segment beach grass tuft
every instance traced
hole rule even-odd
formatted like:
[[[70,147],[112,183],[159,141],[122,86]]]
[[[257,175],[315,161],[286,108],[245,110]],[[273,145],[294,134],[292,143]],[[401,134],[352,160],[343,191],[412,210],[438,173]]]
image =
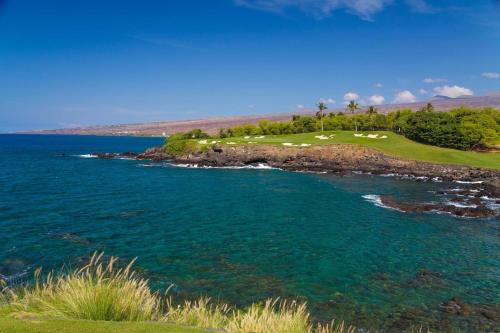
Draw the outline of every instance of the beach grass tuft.
[[[80,320],[84,323],[125,322],[146,322],[167,325],[155,327],[160,331],[173,332],[176,327],[182,331],[191,332],[188,328],[207,330],[231,333],[351,333],[358,332],[355,328],[340,322],[333,321],[329,324],[313,323],[305,303],[276,299],[269,299],[260,303],[255,303],[243,310],[221,303],[213,303],[209,297],[202,297],[195,301],[187,301],[176,306],[170,298],[166,299],[159,294],[151,291],[147,280],[138,277],[132,269],[135,259],[123,268],[115,268],[118,258],[112,257],[105,262],[102,254],[94,253],[87,265],[71,272],[57,274],[49,273],[43,279],[40,269],[36,271],[34,285],[11,291],[4,283],[0,283],[0,318],[11,318],[12,325],[22,325],[26,321],[46,322],[47,325],[61,326],[61,320],[65,320],[72,325],[78,325],[74,320]],[[422,329],[413,332],[422,333]]]
[[[215,304],[211,303],[211,299],[206,297],[202,297],[195,301],[186,301],[181,305],[173,306],[171,299],[167,301],[166,312],[162,319],[165,321],[181,325],[204,328],[212,328],[212,329],[225,327],[233,316],[233,311],[227,304]]]
[[[118,258],[112,256],[106,264],[102,260],[103,254],[94,253],[87,265],[73,272],[56,276],[50,272],[44,280],[41,279],[41,270],[36,270],[34,287],[27,287],[13,296],[10,303],[11,307],[16,310],[50,317],[113,321],[139,321],[154,320],[158,318],[160,313],[160,296],[150,290],[147,280],[136,277],[135,272],[131,269],[135,259],[124,268],[115,269],[115,264]]]
[[[245,310],[238,310],[234,317],[226,327],[226,331],[237,333],[255,332],[264,333],[302,333],[311,331],[309,314],[305,304],[300,304],[294,301],[283,301],[269,299],[262,304],[254,304]]]

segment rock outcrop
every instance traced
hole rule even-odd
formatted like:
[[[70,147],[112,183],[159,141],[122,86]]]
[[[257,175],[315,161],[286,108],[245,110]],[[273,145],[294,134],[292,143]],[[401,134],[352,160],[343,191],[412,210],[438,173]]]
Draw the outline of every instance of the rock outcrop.
[[[214,167],[254,165],[261,163],[274,167],[292,171],[319,171],[336,172],[359,171],[377,174],[405,174],[419,177],[438,178],[445,180],[475,181],[480,180],[499,181],[500,171],[494,170],[462,166],[430,163],[403,159],[386,155],[379,151],[362,146],[345,144],[338,144],[334,145],[316,146],[305,148],[275,146],[277,145],[241,145],[233,146],[217,145],[206,151],[193,153],[183,156],[172,157],[172,163],[185,164],[196,164],[200,166],[210,166]],[[157,159],[154,153],[151,159]],[[162,152],[160,157],[165,156]]]

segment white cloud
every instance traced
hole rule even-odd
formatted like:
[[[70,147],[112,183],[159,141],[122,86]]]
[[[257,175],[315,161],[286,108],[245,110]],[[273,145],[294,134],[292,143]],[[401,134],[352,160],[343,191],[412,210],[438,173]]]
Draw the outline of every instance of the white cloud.
[[[380,105],[384,103],[385,101],[385,100],[384,96],[380,95],[373,95],[368,98],[368,104],[376,105]]]
[[[422,81],[425,83],[431,84],[432,83],[439,83],[446,82],[449,80],[442,78],[426,78]]]
[[[485,72],[481,74],[483,77],[491,79],[496,79],[500,78],[500,73],[494,72]]]
[[[444,85],[446,86],[436,87],[435,86],[434,91],[435,95],[439,95],[454,98],[462,96],[471,96],[474,94],[473,91],[467,88],[458,86],[457,85],[451,86]]]
[[[428,93],[428,91],[424,89],[419,89],[419,93],[423,95],[429,94]]]
[[[298,104],[297,107],[299,109],[303,109],[304,107],[304,105],[300,104]]]
[[[337,102],[334,99],[330,98],[324,99],[326,98],[321,98],[320,97],[319,102],[322,102],[326,104],[334,104]]]
[[[407,3],[413,11],[421,13],[435,13],[437,10],[433,6],[429,4],[424,0],[406,0]]]
[[[407,89],[396,94],[394,99],[393,103],[397,104],[406,103],[413,103],[417,101],[417,98],[409,91]]]
[[[344,102],[348,103],[349,102],[353,100],[355,101],[359,99],[360,97],[357,93],[353,92],[348,92],[343,96]]]
[[[243,6],[255,9],[278,13],[282,13],[290,8],[298,8],[303,11],[316,17],[321,18],[329,16],[336,10],[342,9],[365,20],[371,20],[373,16],[384,9],[387,5],[391,4],[394,0],[234,0],[237,5]]]
[[[380,83],[376,83],[374,86],[377,88],[381,88],[384,86]]]
[[[255,105],[254,104],[250,104],[249,106],[248,104],[248,108],[253,109],[255,108]]]

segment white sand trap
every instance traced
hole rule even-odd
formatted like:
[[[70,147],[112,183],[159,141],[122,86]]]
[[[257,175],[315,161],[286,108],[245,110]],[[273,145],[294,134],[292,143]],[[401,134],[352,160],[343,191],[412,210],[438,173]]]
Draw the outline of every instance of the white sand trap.
[[[197,142],[200,144],[208,144],[208,141],[206,140],[201,140]]]
[[[244,136],[245,139],[249,139],[251,137],[249,136]]]
[[[317,136],[314,137],[321,140],[325,140],[329,139],[329,137],[324,135],[319,135]]]
[[[329,138],[331,138],[335,137],[335,134],[331,134],[330,136],[329,134]]]
[[[235,145],[237,143],[235,142],[227,142],[227,144],[231,145]]]
[[[369,138],[372,139],[387,139],[388,137],[384,135],[384,136],[379,137],[379,134],[366,134],[368,135],[360,134],[354,134],[355,137]]]
[[[287,146],[294,146],[294,144],[292,143],[282,143],[282,145]]]
[[[253,141],[249,141],[246,143],[250,144],[254,144],[258,142]]]
[[[310,144],[302,143],[300,146],[303,147],[308,147],[312,145]]]
[[[261,139],[266,137],[262,135],[263,136],[256,136],[253,138],[257,139]]]

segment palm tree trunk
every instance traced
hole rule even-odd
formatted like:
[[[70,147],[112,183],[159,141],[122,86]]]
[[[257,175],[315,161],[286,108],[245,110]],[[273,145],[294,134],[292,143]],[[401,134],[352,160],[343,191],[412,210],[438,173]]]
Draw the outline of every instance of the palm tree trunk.
[[[321,110],[321,115],[320,113],[321,121],[321,132],[323,132],[323,110]]]

